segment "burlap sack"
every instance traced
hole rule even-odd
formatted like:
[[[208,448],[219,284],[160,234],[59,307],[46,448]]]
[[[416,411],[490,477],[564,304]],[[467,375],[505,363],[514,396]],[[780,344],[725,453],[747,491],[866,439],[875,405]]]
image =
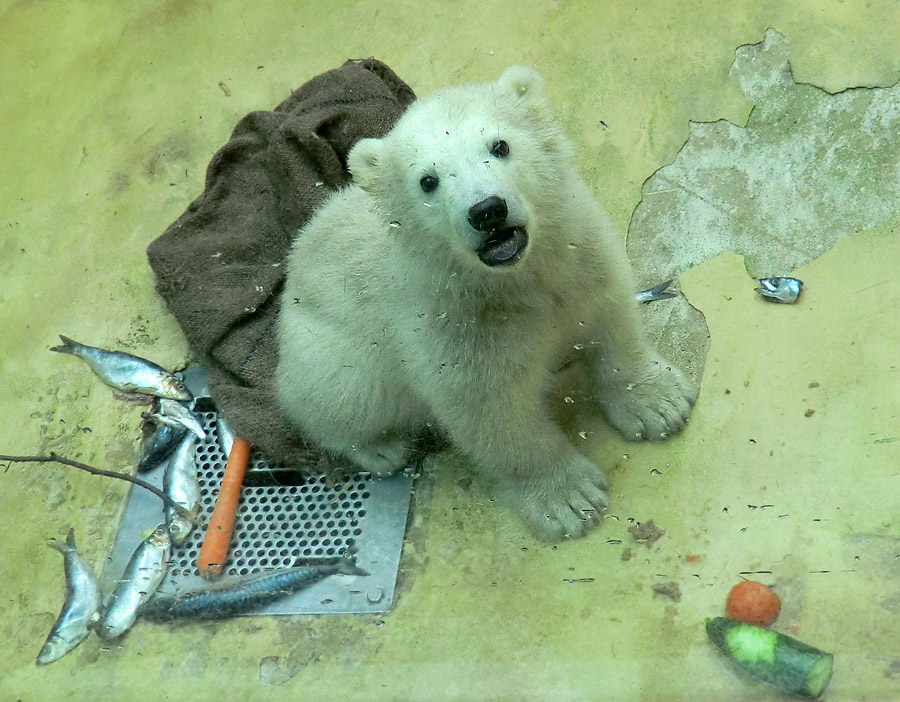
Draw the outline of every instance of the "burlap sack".
[[[212,397],[235,431],[273,460],[300,468],[329,468],[323,453],[295,433],[279,412],[274,402],[272,379],[277,360],[275,324],[284,273],[284,263],[294,236],[330,193],[349,182],[345,156],[359,138],[384,136],[415,97],[411,89],[380,61],[369,59],[346,62],[342,67],[313,78],[272,111],[251,112],[237,124],[228,143],[217,152],[208,167],[204,192],[148,249],[148,257],[157,277],[157,288],[181,326],[192,348],[204,359]]]

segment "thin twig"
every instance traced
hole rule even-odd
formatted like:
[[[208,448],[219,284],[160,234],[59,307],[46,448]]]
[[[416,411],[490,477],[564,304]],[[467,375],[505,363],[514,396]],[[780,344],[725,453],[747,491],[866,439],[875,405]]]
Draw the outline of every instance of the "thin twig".
[[[91,474],[121,479],[143,488],[151,492],[162,500],[166,506],[171,507],[194,524],[203,527],[203,523],[198,516],[193,514],[182,506],[178,504],[163,491],[151,484],[141,479],[127,474],[99,469],[89,465],[63,457],[52,451],[49,456],[16,456],[0,455],[0,462],[6,461],[13,462],[38,462],[42,463],[53,462],[83,470]]]

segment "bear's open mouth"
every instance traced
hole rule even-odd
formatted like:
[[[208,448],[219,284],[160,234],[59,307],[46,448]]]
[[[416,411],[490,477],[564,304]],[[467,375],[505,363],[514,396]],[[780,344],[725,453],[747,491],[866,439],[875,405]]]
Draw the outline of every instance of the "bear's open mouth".
[[[518,261],[528,244],[528,236],[526,230],[520,227],[510,228],[492,231],[486,241],[476,252],[482,262],[491,267],[512,264]]]

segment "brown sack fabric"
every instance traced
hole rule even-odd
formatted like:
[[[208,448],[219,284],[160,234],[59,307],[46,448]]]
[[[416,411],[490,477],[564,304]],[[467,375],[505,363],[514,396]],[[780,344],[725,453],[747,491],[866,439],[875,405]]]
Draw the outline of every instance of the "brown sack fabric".
[[[204,358],[211,395],[236,432],[273,460],[303,469],[328,466],[321,451],[303,441],[281,415],[275,403],[272,381],[277,359],[275,323],[284,274],[284,263],[294,236],[329,195],[349,182],[345,156],[359,138],[384,136],[416,96],[384,63],[370,59],[349,62],[306,83],[274,110],[251,112],[237,124],[228,143],[216,153],[208,167],[204,192],[148,249],[149,261],[156,274],[157,289],[180,324],[192,348]]]

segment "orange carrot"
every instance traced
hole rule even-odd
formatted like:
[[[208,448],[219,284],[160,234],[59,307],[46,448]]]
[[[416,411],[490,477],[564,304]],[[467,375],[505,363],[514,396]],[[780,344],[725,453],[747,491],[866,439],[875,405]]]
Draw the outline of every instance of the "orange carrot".
[[[220,574],[227,556],[242,484],[251,451],[250,444],[244,439],[235,436],[226,466],[214,509],[210,519],[198,557],[197,565],[201,576],[211,578]]]

